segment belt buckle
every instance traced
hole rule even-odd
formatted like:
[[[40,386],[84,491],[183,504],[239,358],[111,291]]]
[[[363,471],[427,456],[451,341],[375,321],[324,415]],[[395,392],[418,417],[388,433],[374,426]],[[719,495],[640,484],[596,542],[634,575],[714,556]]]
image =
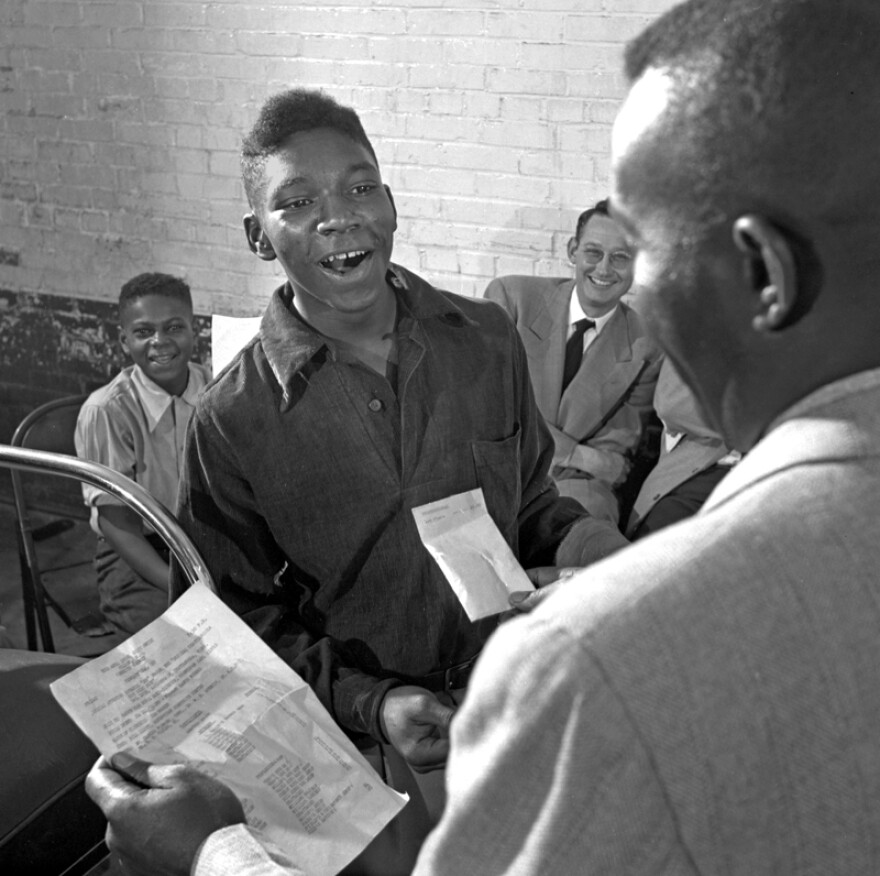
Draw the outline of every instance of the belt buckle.
[[[444,670],[443,683],[443,692],[449,692],[453,687],[454,674],[457,670],[457,667],[450,667]]]
[[[454,689],[465,687],[469,676],[469,671],[475,661],[469,660],[455,666],[449,667],[444,671],[443,688],[444,693]]]

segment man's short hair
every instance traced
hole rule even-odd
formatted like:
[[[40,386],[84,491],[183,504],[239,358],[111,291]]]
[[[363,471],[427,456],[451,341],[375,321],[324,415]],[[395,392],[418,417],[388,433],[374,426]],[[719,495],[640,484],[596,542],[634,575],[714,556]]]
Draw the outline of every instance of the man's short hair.
[[[120,318],[127,307],[135,301],[148,295],[157,295],[175,299],[184,303],[191,311],[193,307],[190,287],[184,280],[169,274],[157,272],[144,272],[130,279],[122,286],[119,294],[118,311]]]
[[[626,47],[626,72],[631,81],[640,78],[648,68],[667,70],[677,85],[667,112],[664,136],[680,134],[689,149],[685,160],[689,190],[681,192],[704,222],[714,219],[710,203],[722,208],[733,194],[775,201],[775,195],[785,191],[789,203],[801,192],[794,215],[841,209],[841,198],[828,197],[834,190],[842,151],[851,150],[853,142],[879,134],[875,129],[860,130],[863,124],[876,125],[880,116],[876,108],[880,70],[880,17],[877,0],[687,0],[659,17]]]
[[[320,128],[332,128],[364,146],[377,163],[376,154],[357,114],[352,108],[344,106],[323,91],[300,88],[294,88],[276,94],[268,98],[261,107],[257,120],[243,141],[240,156],[243,180],[249,203],[254,210],[259,202],[259,194],[263,179],[263,169],[267,158],[276,153],[292,135]]]
[[[597,202],[591,207],[583,211],[579,216],[577,220],[575,234],[575,240],[580,241],[581,235],[589,220],[595,215],[609,216],[609,205],[608,198],[604,198]]]

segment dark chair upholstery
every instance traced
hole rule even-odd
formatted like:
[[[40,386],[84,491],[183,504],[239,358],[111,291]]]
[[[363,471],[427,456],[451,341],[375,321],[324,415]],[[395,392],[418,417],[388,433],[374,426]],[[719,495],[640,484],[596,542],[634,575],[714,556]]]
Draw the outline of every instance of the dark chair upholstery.
[[[101,812],[85,795],[83,779],[99,753],[55,701],[48,686],[51,682],[84,662],[80,658],[22,650],[0,649],[0,738],[4,741],[0,762],[0,872],[7,876],[45,876],[82,873],[107,854],[102,841],[106,824]]]

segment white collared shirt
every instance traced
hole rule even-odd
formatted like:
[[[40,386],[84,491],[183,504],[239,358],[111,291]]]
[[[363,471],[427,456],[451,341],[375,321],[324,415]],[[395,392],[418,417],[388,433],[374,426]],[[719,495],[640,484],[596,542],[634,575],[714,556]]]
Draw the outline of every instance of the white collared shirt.
[[[210,378],[207,368],[195,363],[189,363],[188,385],[181,396],[173,396],[157,385],[136,365],[127,367],[109,383],[93,392],[83,405],[77,421],[75,441],[78,456],[104,465],[132,479],[174,513],[177,501],[186,431],[197,398]],[[100,535],[97,523],[97,505],[122,504],[119,500],[97,487],[82,483],[83,500],[91,509],[91,527]]]
[[[590,346],[613,316],[619,305],[617,304],[605,314],[599,317],[590,317],[586,315],[580,303],[576,290],[576,286],[573,286],[570,299],[569,322],[566,338],[570,338],[574,330],[574,325],[578,320],[587,319],[595,323],[594,327],[587,330],[584,334],[583,352]]]

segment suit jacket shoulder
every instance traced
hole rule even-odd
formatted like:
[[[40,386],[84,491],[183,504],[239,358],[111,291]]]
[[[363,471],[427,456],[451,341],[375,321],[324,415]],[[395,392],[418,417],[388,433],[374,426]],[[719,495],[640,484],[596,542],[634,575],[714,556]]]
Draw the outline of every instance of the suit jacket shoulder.
[[[538,340],[544,340],[554,328],[567,321],[569,303],[574,283],[573,279],[558,277],[549,278],[520,275],[510,275],[497,278],[489,283],[483,296],[502,305],[521,329],[526,329],[535,335]],[[524,342],[528,345],[528,340],[521,330]]]

